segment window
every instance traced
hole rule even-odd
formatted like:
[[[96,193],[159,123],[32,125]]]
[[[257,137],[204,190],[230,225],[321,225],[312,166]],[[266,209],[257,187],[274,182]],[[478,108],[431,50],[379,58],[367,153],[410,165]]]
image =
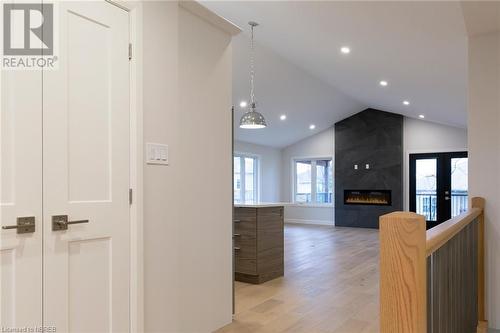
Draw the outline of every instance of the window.
[[[294,202],[298,203],[321,204],[327,204],[332,203],[333,183],[332,159],[301,159],[294,161],[294,170],[295,174],[294,181]]]
[[[258,201],[258,157],[240,154],[235,154],[233,161],[234,165],[234,203],[254,202]]]

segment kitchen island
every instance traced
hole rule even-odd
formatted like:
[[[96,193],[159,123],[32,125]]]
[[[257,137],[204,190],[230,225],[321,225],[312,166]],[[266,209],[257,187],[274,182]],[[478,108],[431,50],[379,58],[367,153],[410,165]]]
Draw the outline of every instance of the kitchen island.
[[[235,280],[243,282],[258,284],[265,282],[284,275],[284,204],[276,203],[257,203],[255,204],[235,204],[234,209],[234,238]]]

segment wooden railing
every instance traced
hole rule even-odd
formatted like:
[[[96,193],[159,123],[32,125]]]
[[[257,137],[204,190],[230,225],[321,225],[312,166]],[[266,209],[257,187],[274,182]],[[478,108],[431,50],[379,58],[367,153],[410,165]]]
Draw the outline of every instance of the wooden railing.
[[[471,208],[466,212],[426,231],[426,222],[423,216],[407,212],[396,212],[380,217],[380,332],[403,333],[410,332],[421,333],[425,332],[432,333],[469,333],[476,332],[481,323],[485,323],[484,273],[484,198],[472,198]]]

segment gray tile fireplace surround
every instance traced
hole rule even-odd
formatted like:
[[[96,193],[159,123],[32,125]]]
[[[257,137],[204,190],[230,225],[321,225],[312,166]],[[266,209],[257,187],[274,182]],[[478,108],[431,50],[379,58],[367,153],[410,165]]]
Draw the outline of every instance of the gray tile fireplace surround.
[[[368,109],[335,124],[335,225],[340,226],[374,228],[378,228],[378,220],[379,216],[393,211],[402,210],[403,206],[402,202],[403,156],[403,116],[373,109]],[[391,190],[392,205],[344,205],[344,190]]]

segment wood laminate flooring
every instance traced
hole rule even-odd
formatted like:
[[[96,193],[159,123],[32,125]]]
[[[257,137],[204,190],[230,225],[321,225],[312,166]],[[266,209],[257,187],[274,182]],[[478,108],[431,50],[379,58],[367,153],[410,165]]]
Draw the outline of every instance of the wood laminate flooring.
[[[285,224],[285,276],[259,285],[236,282],[236,311],[232,323],[218,330],[219,333],[237,332],[242,333],[276,333],[281,332],[334,333],[379,332],[379,274],[378,269],[379,251],[378,230],[354,228]]]

